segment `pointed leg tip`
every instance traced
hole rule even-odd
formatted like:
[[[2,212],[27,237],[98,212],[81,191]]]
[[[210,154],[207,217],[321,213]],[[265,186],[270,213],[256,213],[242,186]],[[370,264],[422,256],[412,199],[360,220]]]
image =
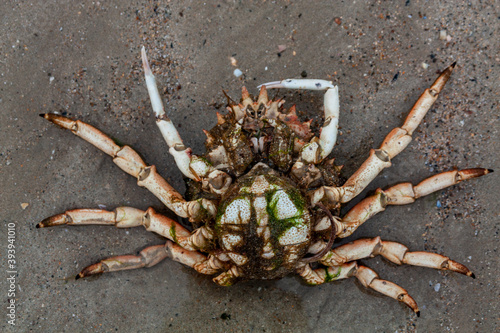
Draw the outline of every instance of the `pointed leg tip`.
[[[63,214],[59,214],[47,218],[38,223],[36,227],[41,228],[55,226],[67,224],[69,222],[68,217],[67,215]]]
[[[457,61],[456,61],[454,62],[450,65],[450,68],[453,69],[456,67]]]
[[[77,280],[83,277],[84,276],[80,273],[75,276],[75,280]]]
[[[141,50],[141,55],[143,66],[144,72],[145,70],[145,75],[148,76],[152,75],[152,72],[149,65],[148,59],[146,53],[144,45]]]
[[[420,312],[421,311],[417,310],[415,312],[418,318],[419,316],[420,318]]]
[[[476,278],[475,274],[471,272],[469,276],[474,279],[476,279]]]
[[[488,173],[492,173],[495,171],[492,169],[487,169]]]
[[[46,114],[42,113],[40,113],[39,116],[43,118],[46,118]]]

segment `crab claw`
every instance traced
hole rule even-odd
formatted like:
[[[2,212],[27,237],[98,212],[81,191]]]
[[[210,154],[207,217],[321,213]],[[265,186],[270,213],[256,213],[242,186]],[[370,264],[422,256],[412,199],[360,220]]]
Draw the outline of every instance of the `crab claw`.
[[[287,79],[280,81],[275,81],[262,84],[257,87],[259,90],[263,85],[268,89],[277,88],[294,89],[317,90],[325,90],[330,88],[334,88],[333,83],[330,81],[315,79]]]
[[[185,146],[175,126],[165,113],[162,102],[153,73],[151,71],[144,46],[141,48],[141,54],[144,70],[147,89],[149,94],[152,107],[156,117],[156,122],[169,148],[169,152],[173,156],[180,171],[188,178],[195,179],[195,176],[190,172],[189,167],[191,149]]]
[[[145,75],[145,79],[152,106],[154,112],[157,117],[159,117],[165,114],[162,101],[159,94],[154,76],[149,65],[144,45],[141,50],[141,56]]]

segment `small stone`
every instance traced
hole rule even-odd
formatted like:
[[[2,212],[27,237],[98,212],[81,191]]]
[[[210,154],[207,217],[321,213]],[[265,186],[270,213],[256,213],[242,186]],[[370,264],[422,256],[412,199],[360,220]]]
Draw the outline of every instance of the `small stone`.
[[[342,22],[340,17],[336,17],[334,20],[337,25],[340,25]]]
[[[230,57],[231,65],[236,67],[237,65],[237,61],[234,57]]]
[[[445,30],[441,30],[439,33],[439,39],[442,40],[446,40],[447,38],[447,31]]]
[[[21,207],[24,211],[29,205],[29,203],[21,203]]]
[[[434,289],[437,293],[440,289],[440,283],[436,283],[434,286]]]
[[[241,76],[242,76],[243,73],[242,72],[240,69],[236,69],[233,71],[233,75],[238,78]]]
[[[430,65],[424,62],[422,62],[422,67],[423,69],[427,69],[429,66]]]
[[[278,53],[281,53],[287,49],[287,46],[285,45],[278,45]]]

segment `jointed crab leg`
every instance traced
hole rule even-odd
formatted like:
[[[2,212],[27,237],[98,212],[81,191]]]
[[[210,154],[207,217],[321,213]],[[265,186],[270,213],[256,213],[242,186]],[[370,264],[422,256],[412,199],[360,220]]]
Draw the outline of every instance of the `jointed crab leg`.
[[[142,47],[141,53],[143,65],[145,73],[145,79],[152,106],[153,110],[155,113],[157,121],[157,125],[169,147],[170,154],[173,155],[177,165],[182,173],[187,177],[194,179],[196,178],[189,169],[189,162],[190,164],[192,150],[184,145],[182,140],[173,123],[165,113],[160,95],[159,94],[155,79],[150,68],[144,47]]]
[[[137,255],[125,255],[107,258],[95,264],[85,267],[76,277],[76,279],[101,273],[147,267],[151,267],[165,259],[168,255],[164,245],[156,245],[145,248]]]
[[[151,267],[168,257],[190,267],[203,274],[213,275],[224,268],[224,264],[214,257],[208,257],[196,251],[189,251],[170,241],[163,245],[157,245],[148,247],[144,249],[137,255],[126,255],[111,257],[100,261],[85,268],[77,275],[77,279],[97,274],[146,267]]]
[[[420,317],[420,312],[417,305],[415,301],[408,293],[405,289],[392,282],[385,280],[380,279],[377,273],[371,269],[365,266],[359,265],[354,275],[361,283],[364,287],[373,289],[374,290],[401,302],[405,304],[409,307]]]
[[[385,210],[387,205],[403,205],[413,203],[416,199],[447,187],[457,184],[462,181],[482,176],[494,171],[492,169],[474,168],[472,169],[456,170],[440,173],[424,180],[415,186],[410,183],[400,183],[385,190],[377,189],[376,194],[366,198],[357,204],[339,221],[335,221],[337,233],[337,237],[344,238],[350,236],[358,227],[376,214]],[[325,217],[316,227],[317,231],[326,229],[330,227],[329,219]]]
[[[215,216],[216,210],[214,203],[206,199],[202,199],[194,201],[186,202],[180,194],[157,173],[155,166],[147,166],[136,152],[128,146],[119,147],[112,139],[94,127],[78,120],[74,120],[55,114],[42,114],[41,116],[63,128],[71,130],[74,134],[82,138],[95,146],[113,158],[113,162],[125,172],[137,178],[139,186],[145,187],[161,200],[166,206],[179,216],[197,220]]]
[[[437,98],[451,74],[454,68],[456,63],[453,63],[441,73],[429,89],[425,90],[413,107],[401,128],[396,128],[391,131],[384,140],[380,148],[376,150],[371,150],[369,157],[360,167],[346,182],[342,187],[331,187],[325,186],[319,189],[314,192],[312,201],[313,205],[325,198],[329,201],[345,203],[350,201],[356,196],[385,168],[391,166],[391,160],[403,150],[412,140],[411,136]]]
[[[231,268],[224,272],[214,278],[213,279],[214,282],[222,286],[229,286],[233,284],[237,281],[237,279],[242,277],[243,275],[242,271],[241,270],[238,266],[233,265]]]
[[[405,289],[389,281],[380,279],[376,272],[367,267],[358,265],[355,261],[336,266],[333,266],[315,269],[313,270],[308,264],[296,271],[308,284],[317,285],[351,277],[356,277],[364,287],[372,289],[392,298],[404,303],[419,315],[418,305]]]
[[[130,207],[118,207],[113,211],[109,211],[98,209],[77,209],[68,211],[45,219],[37,225],[37,228],[47,227],[61,225],[113,225],[119,228],[125,228],[134,227],[142,225],[149,231],[154,232],[177,243],[185,249],[192,251],[209,247],[214,236],[213,232],[208,226],[203,226],[197,229],[192,233],[185,229],[182,225],[163,215],[159,214],[151,207],[144,211]]]
[[[311,268],[310,264],[307,264],[301,268],[297,269],[297,273],[310,285],[316,285],[332,281],[349,278],[353,276],[357,268],[357,262],[350,262],[337,266],[323,267],[315,269]]]
[[[388,241],[382,241],[379,236],[371,239],[360,239],[338,247],[329,251],[319,262],[327,266],[338,266],[342,264],[360,259],[373,257],[377,255],[381,255],[388,260],[399,265],[405,264],[409,265],[427,267],[442,270],[448,270],[456,272],[475,278],[474,274],[465,266],[444,256],[434,253],[426,252],[422,251],[410,252],[408,248],[400,243]]]
[[[157,124],[163,136],[169,147],[169,153],[173,156],[180,171],[187,177],[195,180],[204,182],[204,187],[213,193],[221,195],[225,193],[232,181],[231,177],[225,173],[212,167],[207,161],[197,158],[192,154],[192,150],[184,145],[182,140],[172,121],[165,114],[161,98],[159,94],[155,79],[150,68],[144,46],[141,53],[145,75],[145,79],[153,110],[156,116]]]
[[[338,247],[329,251],[319,262],[327,267],[313,270],[308,264],[296,270],[309,284],[319,284],[347,277],[354,276],[365,286],[373,289],[385,295],[398,300],[404,303],[414,310],[418,315],[419,311],[416,303],[406,290],[395,284],[389,281],[379,279],[377,273],[366,267],[357,265],[355,261],[360,259],[373,257],[377,255],[381,255],[385,258],[394,263],[400,265],[405,264],[432,268],[442,270],[448,270],[460,273],[475,278],[474,274],[465,266],[444,256],[434,253],[420,251],[414,252],[410,252],[408,248],[400,243],[388,241],[382,241],[379,236],[371,239],[360,239]],[[312,245],[309,250],[310,253],[315,253],[321,251],[326,246],[326,242],[321,241]]]
[[[324,97],[324,107],[325,121],[321,131],[319,143],[314,141],[304,146],[301,154],[304,161],[308,163],[318,163],[330,154],[335,144],[337,136],[339,116],[339,100],[338,87],[333,85],[331,81],[308,79],[287,79],[285,80],[266,83],[257,87],[276,88],[298,89],[313,90],[326,90]]]

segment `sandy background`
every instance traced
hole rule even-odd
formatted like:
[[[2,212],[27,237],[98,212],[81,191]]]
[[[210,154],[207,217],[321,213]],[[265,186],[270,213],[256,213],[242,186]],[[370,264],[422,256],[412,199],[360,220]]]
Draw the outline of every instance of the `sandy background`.
[[[121,142],[131,145],[175,187],[183,192],[183,181],[153,120],[140,65],[140,46],[145,45],[162,91],[166,109],[186,143],[199,153],[203,152],[203,129],[211,128],[216,122],[215,111],[225,109],[223,89],[236,100],[244,84],[253,94],[260,83],[307,74],[308,78],[330,79],[341,87],[341,136],[333,154],[349,176],[393,127],[400,125],[415,100],[444,67],[458,60],[458,66],[443,93],[415,133],[413,142],[363,194],[404,181],[417,182],[433,174],[455,168],[486,167],[499,170],[499,6],[492,1],[343,1],[33,1],[5,1],[0,8],[0,159],[1,265],[6,277],[7,224],[16,223],[17,268],[16,327],[6,324],[7,284],[3,277],[0,282],[3,303],[0,330],[16,332],[194,332],[491,332],[499,330],[498,172],[431,195],[409,206],[390,207],[361,227],[351,239],[381,235],[383,239],[400,241],[414,250],[428,250],[445,254],[471,267],[478,279],[416,267],[396,267],[378,258],[362,261],[384,277],[407,288],[421,307],[421,318],[394,300],[367,291],[351,280],[309,288],[293,275],[279,281],[247,282],[226,289],[213,284],[210,279],[167,259],[155,267],[75,281],[72,277],[84,267],[106,256],[132,253],[163,240],[141,228],[126,230],[98,226],[34,229],[40,219],[74,208],[127,205],[143,209],[150,206],[173,217],[152,194],[136,186],[135,180],[118,169],[109,157],[79,139],[38,117],[39,113],[56,111],[93,124]],[[321,122],[322,93],[279,91],[289,105],[296,104],[302,118]],[[236,78],[229,57],[234,57],[244,76]]]

